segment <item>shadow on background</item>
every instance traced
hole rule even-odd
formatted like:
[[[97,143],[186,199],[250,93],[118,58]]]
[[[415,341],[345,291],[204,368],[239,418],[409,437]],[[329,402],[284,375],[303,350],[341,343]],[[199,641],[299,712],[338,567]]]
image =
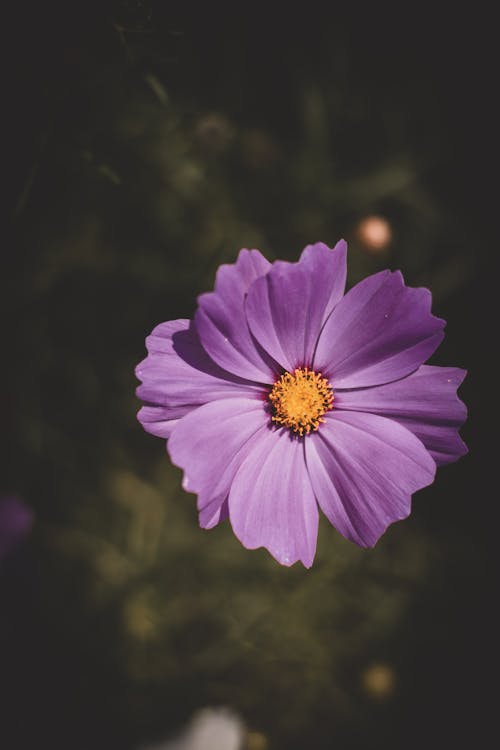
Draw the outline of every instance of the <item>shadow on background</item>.
[[[183,17],[167,3],[106,2],[93,14],[79,9],[25,8],[6,25],[10,69],[5,111],[10,157],[7,167],[12,238],[5,250],[3,268],[4,376],[2,392],[4,473],[0,493],[18,496],[35,516],[33,532],[0,562],[0,681],[3,691],[0,746],[8,748],[136,748],[172,734],[200,707],[225,706],[240,715],[249,732],[246,745],[268,749],[450,747],[463,740],[476,747],[490,735],[494,713],[488,678],[492,657],[492,496],[485,488],[493,457],[486,338],[494,213],[490,174],[491,36],[487,19],[379,16],[376,10],[294,16],[275,13],[213,16],[206,9]],[[471,412],[463,434],[471,453],[457,465],[441,469],[434,485],[416,495],[412,518],[391,528],[373,551],[358,550],[323,522],[313,570],[280,568],[264,551],[248,552],[238,544],[226,523],[209,533],[198,530],[194,497],[180,490],[180,473],[169,464],[162,442],[143,433],[136,421],[134,366],[144,357],[144,337],[159,321],[193,315],[197,293],[210,289],[218,264],[233,261],[240,247],[259,247],[268,258],[296,260],[303,245],[320,240],[332,246],[342,235],[350,242],[349,284],[383,267],[402,268],[408,283],[431,288],[436,314],[449,320],[447,338],[432,362],[470,369],[461,393]]]

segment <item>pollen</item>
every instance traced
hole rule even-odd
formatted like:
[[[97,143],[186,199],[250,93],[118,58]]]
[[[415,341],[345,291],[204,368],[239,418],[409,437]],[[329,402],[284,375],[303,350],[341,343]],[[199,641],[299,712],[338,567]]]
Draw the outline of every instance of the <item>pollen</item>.
[[[301,437],[317,430],[324,419],[324,415],[333,408],[333,390],[327,379],[323,377],[321,372],[317,373],[307,368],[296,368],[293,373],[285,372],[274,384],[269,396],[273,409],[272,421],[281,426],[287,427]]]

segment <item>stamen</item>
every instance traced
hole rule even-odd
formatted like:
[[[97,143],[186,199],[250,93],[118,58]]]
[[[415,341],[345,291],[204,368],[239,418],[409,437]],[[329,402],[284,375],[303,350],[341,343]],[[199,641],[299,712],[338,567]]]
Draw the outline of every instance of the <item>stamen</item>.
[[[324,422],[323,416],[333,408],[333,390],[327,379],[323,377],[321,372],[317,373],[307,368],[296,368],[293,373],[286,372],[275,382],[269,395],[269,399],[273,407],[272,421],[297,433],[302,437],[319,428],[320,424]]]

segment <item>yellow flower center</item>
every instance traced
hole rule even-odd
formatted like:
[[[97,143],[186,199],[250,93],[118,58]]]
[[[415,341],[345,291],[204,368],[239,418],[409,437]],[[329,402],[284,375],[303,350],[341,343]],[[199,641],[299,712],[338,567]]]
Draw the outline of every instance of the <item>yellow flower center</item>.
[[[318,429],[320,424],[325,421],[322,416],[333,408],[333,391],[327,379],[322,376],[321,372],[317,373],[307,368],[296,368],[293,373],[285,372],[274,384],[269,396],[273,409],[272,421],[282,426],[287,427],[302,436]]]

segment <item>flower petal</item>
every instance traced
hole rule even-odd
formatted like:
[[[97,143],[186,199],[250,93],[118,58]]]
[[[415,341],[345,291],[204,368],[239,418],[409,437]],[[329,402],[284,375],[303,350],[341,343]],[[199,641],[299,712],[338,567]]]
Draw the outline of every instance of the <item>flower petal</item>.
[[[239,396],[261,398],[262,387],[233,375],[224,371],[210,359],[202,347],[193,325],[189,320],[176,320],[158,325],[146,340],[149,355],[136,367],[136,374],[143,384],[137,388],[137,396],[147,403],[148,410],[139,412],[138,417],[145,429],[154,434],[166,435],[156,432],[151,427],[154,423],[181,417],[197,406],[215,399]],[[154,407],[162,407],[155,416],[151,410]]]
[[[431,295],[428,289],[405,287],[401,273],[384,271],[367,278],[352,288],[333,310],[320,335],[313,365],[330,379],[334,388],[350,388],[371,386],[389,382],[404,377],[416,369],[432,354],[444,337],[444,322],[430,313]]]
[[[342,297],[346,278],[346,244],[341,240],[332,251],[322,243],[305,247],[299,263],[275,262],[269,272],[255,281],[249,290],[246,302],[246,313],[250,330],[260,344],[285,370],[292,371],[297,367],[311,365],[321,327],[333,308]]]
[[[339,410],[348,410],[374,413],[394,419],[411,431],[421,440],[438,465],[453,462],[466,453],[467,448],[458,434],[458,428],[466,421],[467,409],[455,392],[466,376],[466,371],[458,368],[438,367],[424,365],[405,378],[386,384],[363,389],[335,392],[335,407]]]
[[[214,292],[199,295],[198,308],[195,315],[195,323],[202,345],[211,358],[226,370],[244,378],[263,383],[272,383],[276,369],[275,365],[257,345],[249,332],[244,309],[244,298],[251,284],[268,271],[271,265],[257,250],[242,249],[236,263],[232,265],[227,264],[220,267],[217,273]]]
[[[145,431],[155,436],[167,439],[169,438],[173,428],[177,423],[179,419],[189,412],[193,407],[177,407],[143,406],[137,414],[137,418]]]
[[[343,536],[363,547],[372,547],[391,523],[408,516],[411,506],[411,493],[433,482],[436,465],[422,444],[414,435],[396,422],[374,414],[335,411],[327,416],[319,431],[308,436],[305,442],[306,462],[316,498],[325,515]]]
[[[189,319],[177,319],[164,322],[157,325],[146,339],[146,348],[150,354],[174,354],[173,341],[173,337],[177,332],[189,330],[191,322]]]
[[[347,243],[342,239],[332,249],[322,242],[306,246],[302,252],[299,263],[308,269],[309,273],[315,278],[316,286],[316,294],[321,297],[319,304],[324,307],[322,323],[324,323],[334,308],[344,296],[347,273]]]
[[[172,462],[184,470],[183,489],[198,494],[198,508],[200,512],[200,522],[202,526],[211,527],[220,520],[216,513],[221,512],[235,474],[249,452],[257,436],[269,423],[264,403],[255,400],[242,398],[233,398],[214,401],[197,408],[180,420],[173,430],[167,446]]]
[[[303,441],[292,438],[287,430],[277,430],[268,427],[259,434],[259,438],[234,478],[229,495],[229,514],[233,530],[244,546],[251,549],[263,546],[282,564],[289,566],[299,560],[307,567],[311,567],[315,554],[318,526],[318,510],[304,460]]]
[[[452,463],[468,453],[468,448],[461,438],[457,430],[447,426],[432,424],[426,424],[403,419],[397,419],[399,423],[415,434],[418,439],[422,442],[438,466]]]
[[[228,497],[220,505],[220,499],[218,496],[214,498],[207,504],[202,507],[199,513],[199,523],[201,528],[208,529],[214,528],[219,523],[227,519],[229,515],[228,510]]]

